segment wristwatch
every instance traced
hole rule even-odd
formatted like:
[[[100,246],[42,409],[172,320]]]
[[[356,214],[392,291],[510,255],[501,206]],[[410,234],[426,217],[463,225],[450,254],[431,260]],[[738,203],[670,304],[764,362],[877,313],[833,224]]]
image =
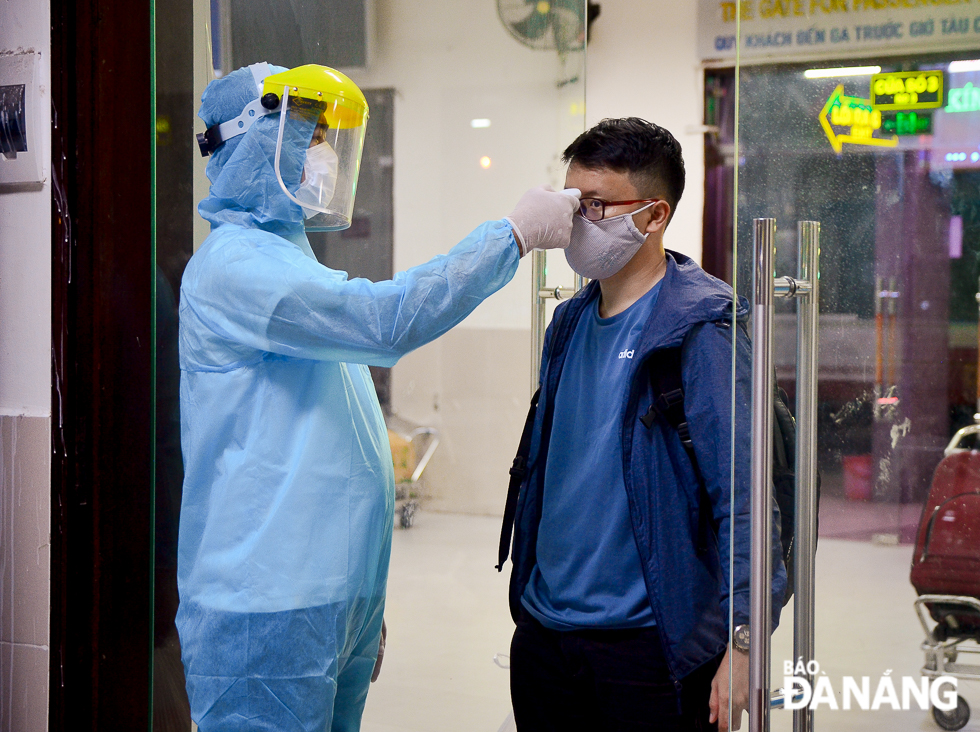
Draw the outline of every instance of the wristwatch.
[[[740,651],[749,652],[750,630],[748,624],[743,624],[735,627],[732,639],[733,646]]]

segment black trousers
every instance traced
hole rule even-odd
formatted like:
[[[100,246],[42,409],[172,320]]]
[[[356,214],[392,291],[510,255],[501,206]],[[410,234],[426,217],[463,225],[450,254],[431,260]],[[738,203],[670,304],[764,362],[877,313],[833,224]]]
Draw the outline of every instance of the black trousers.
[[[719,655],[676,683],[671,679],[657,628],[618,630],[558,631],[546,628],[524,610],[518,623],[511,646],[511,693],[518,732],[571,732],[577,730],[592,732],[691,732],[714,731],[718,725],[708,723],[711,683],[724,654]]]

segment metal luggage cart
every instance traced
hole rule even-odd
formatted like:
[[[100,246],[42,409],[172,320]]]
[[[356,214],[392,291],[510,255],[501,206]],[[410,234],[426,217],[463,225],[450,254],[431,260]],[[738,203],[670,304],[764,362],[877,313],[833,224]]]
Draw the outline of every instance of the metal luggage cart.
[[[389,435],[393,434],[408,444],[409,449],[402,454],[396,455],[393,448],[396,474],[395,510],[399,517],[400,526],[404,529],[411,528],[421,500],[425,497],[424,492],[423,474],[440,441],[438,430],[430,427],[420,426],[394,415],[388,415],[385,419]]]
[[[915,602],[915,608],[926,637],[920,648],[925,652],[925,663],[920,673],[932,680],[944,676],[967,680],[980,680],[980,664],[961,663],[960,654],[980,655],[980,599],[968,596],[926,594],[918,597]],[[956,707],[948,712],[933,707],[932,714],[935,721],[943,730],[959,730],[966,725],[970,717],[970,707],[963,697],[958,694]],[[941,614],[943,619],[930,629],[927,617],[930,613]]]

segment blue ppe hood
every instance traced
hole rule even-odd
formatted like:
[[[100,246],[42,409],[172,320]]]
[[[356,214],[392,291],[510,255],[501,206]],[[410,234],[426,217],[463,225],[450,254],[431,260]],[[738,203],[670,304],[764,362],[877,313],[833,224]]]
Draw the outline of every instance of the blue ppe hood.
[[[226,140],[211,156],[206,170],[211,184],[209,195],[198,206],[199,214],[211,224],[212,230],[224,224],[234,224],[246,228],[257,228],[289,238],[304,231],[304,217],[301,207],[290,200],[279,185],[274,168],[280,114],[276,112],[259,119],[242,135]],[[209,83],[203,94],[199,116],[208,128],[236,118],[247,104],[258,98],[259,94],[250,69],[242,68]],[[284,131],[280,161],[280,169],[285,183],[293,194],[299,188],[305,157],[316,123],[316,117],[312,115],[302,119],[291,112],[290,122]],[[288,69],[270,64],[271,73],[280,73]]]

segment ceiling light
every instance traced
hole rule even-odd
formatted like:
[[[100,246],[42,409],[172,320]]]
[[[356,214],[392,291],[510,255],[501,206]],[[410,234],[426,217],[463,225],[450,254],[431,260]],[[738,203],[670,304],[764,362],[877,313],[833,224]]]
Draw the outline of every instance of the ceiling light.
[[[866,76],[876,74],[881,72],[881,66],[865,66],[861,67],[846,67],[815,69],[809,69],[804,72],[804,77],[810,79],[861,76]]]
[[[484,118],[471,119],[471,128],[487,128],[491,126],[491,120]]]
[[[973,60],[963,60],[950,62],[948,68],[949,72],[961,72],[976,71],[980,70],[980,59],[975,59]]]

